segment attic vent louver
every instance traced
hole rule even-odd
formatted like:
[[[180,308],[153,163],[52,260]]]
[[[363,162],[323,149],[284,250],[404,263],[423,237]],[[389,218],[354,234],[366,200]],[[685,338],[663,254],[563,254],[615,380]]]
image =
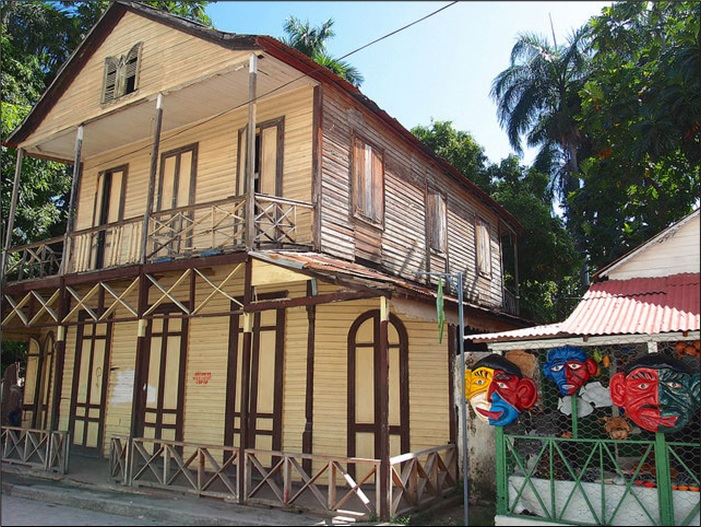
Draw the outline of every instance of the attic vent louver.
[[[104,77],[102,95],[102,103],[108,103],[130,93],[134,92],[138,85],[138,77],[141,43],[137,43],[132,47],[128,53],[118,58],[109,56],[105,58]]]

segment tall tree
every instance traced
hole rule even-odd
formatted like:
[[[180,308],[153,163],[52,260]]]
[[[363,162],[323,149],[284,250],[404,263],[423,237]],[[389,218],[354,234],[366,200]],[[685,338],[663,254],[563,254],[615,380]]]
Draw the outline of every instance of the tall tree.
[[[364,79],[358,70],[347,62],[333,58],[326,50],[326,42],[336,34],[332,29],[334,19],[329,19],[316,27],[312,27],[308,20],[304,21],[290,15],[283,24],[283,29],[286,35],[280,39],[285,44],[303,53],[322,66],[327,68],[356,87],[360,87]]]
[[[411,129],[412,133],[436,153],[455,167],[467,178],[486,192],[491,192],[491,182],[485,168],[487,161],[483,146],[479,145],[469,132],[455,130],[451,121],[432,121],[428,127],[419,125]]]
[[[542,323],[549,323],[563,320],[570,314],[582,292],[579,278],[580,258],[562,219],[553,213],[553,198],[548,175],[533,167],[529,168],[519,164],[517,157],[512,155],[489,167],[487,173],[492,183],[493,190],[492,197],[518,219],[525,230],[517,245],[521,316]],[[503,239],[504,266],[507,273],[506,286],[513,291],[515,286],[513,273],[515,266],[512,241]]]
[[[662,230],[698,206],[701,192],[699,169],[701,162],[701,88],[698,75],[701,70],[699,35],[701,3],[660,1],[656,2],[619,2],[603,10],[601,15],[593,19],[590,28],[592,46],[595,53],[591,62],[592,74],[582,91],[583,101],[580,124],[592,141],[592,155],[582,162],[583,186],[571,195],[570,223],[581,245],[588,247],[593,265],[599,267],[608,263]]]
[[[551,173],[554,185],[565,205],[568,192],[577,187],[577,174],[579,170],[578,155],[584,141],[575,117],[579,113],[580,105],[579,91],[587,78],[588,58],[584,28],[572,34],[565,45],[549,44],[546,38],[534,34],[524,33],[519,35],[512,49],[509,67],[497,75],[492,84],[490,95],[497,103],[497,116],[501,125],[507,132],[510,144],[519,155],[523,152],[521,139],[525,136],[527,146],[540,148],[534,164],[538,169]]]
[[[579,258],[562,219],[553,214],[553,197],[548,174],[520,165],[516,156],[510,156],[497,165],[489,165],[483,149],[468,132],[455,130],[450,121],[432,121],[430,126],[417,126],[411,129],[412,133],[436,153],[454,166],[467,178],[488,193],[518,219],[526,231],[517,244],[521,315],[538,322],[552,322],[564,319],[575,305],[563,299],[579,296],[578,275]],[[515,265],[512,240],[502,239],[507,288],[514,292],[515,282]]]

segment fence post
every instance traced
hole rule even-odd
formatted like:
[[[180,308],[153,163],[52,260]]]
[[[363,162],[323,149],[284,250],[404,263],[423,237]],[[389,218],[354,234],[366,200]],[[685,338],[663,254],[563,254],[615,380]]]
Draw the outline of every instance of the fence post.
[[[655,459],[656,481],[658,495],[660,519],[659,520],[659,525],[674,525],[674,511],[669,460],[666,441],[665,434],[660,432],[656,432],[655,445]]]

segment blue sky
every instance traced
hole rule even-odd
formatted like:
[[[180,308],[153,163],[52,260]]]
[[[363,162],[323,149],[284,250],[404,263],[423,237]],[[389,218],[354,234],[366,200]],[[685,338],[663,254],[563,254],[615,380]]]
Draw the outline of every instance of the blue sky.
[[[439,13],[344,59],[357,68],[364,78],[361,91],[408,129],[418,125],[428,126],[432,120],[451,121],[455,129],[469,132],[484,149],[488,159],[497,163],[512,152],[506,134],[498,124],[495,104],[488,95],[493,79],[509,65],[510,53],[519,32],[533,32],[552,39],[551,18],[558,44],[611,2],[581,1],[461,1],[443,10]],[[316,26],[330,18],[334,19],[335,36],[328,42],[328,52],[338,58],[438,10],[452,2],[376,1],[305,1],[219,1],[208,6],[207,11],[216,29],[242,34],[264,34],[279,38],[284,35],[283,22],[291,14]],[[530,164],[535,153],[527,149],[522,162]]]

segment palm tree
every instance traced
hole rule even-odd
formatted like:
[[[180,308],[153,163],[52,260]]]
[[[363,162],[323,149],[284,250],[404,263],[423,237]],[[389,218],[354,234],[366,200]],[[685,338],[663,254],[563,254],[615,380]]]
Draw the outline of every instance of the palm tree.
[[[520,34],[511,52],[510,66],[495,77],[489,94],[497,102],[497,115],[502,128],[506,129],[510,144],[520,156],[523,152],[520,139],[525,135],[528,146],[540,148],[533,166],[551,174],[553,186],[561,197],[565,199],[569,191],[577,187],[578,181],[576,175],[579,171],[578,151],[584,144],[575,117],[579,112],[581,101],[578,93],[586,79],[588,67],[588,48],[585,41],[585,27],[571,35],[565,46],[549,45],[545,38],[532,34]]]
[[[335,59],[326,51],[326,41],[336,35],[332,29],[334,19],[328,19],[317,27],[311,27],[308,20],[304,22],[293,16],[289,16],[282,26],[287,36],[281,38],[283,43],[303,53],[319,64],[329,69],[355,87],[359,87],[363,81],[363,77],[356,68],[346,62]]]

